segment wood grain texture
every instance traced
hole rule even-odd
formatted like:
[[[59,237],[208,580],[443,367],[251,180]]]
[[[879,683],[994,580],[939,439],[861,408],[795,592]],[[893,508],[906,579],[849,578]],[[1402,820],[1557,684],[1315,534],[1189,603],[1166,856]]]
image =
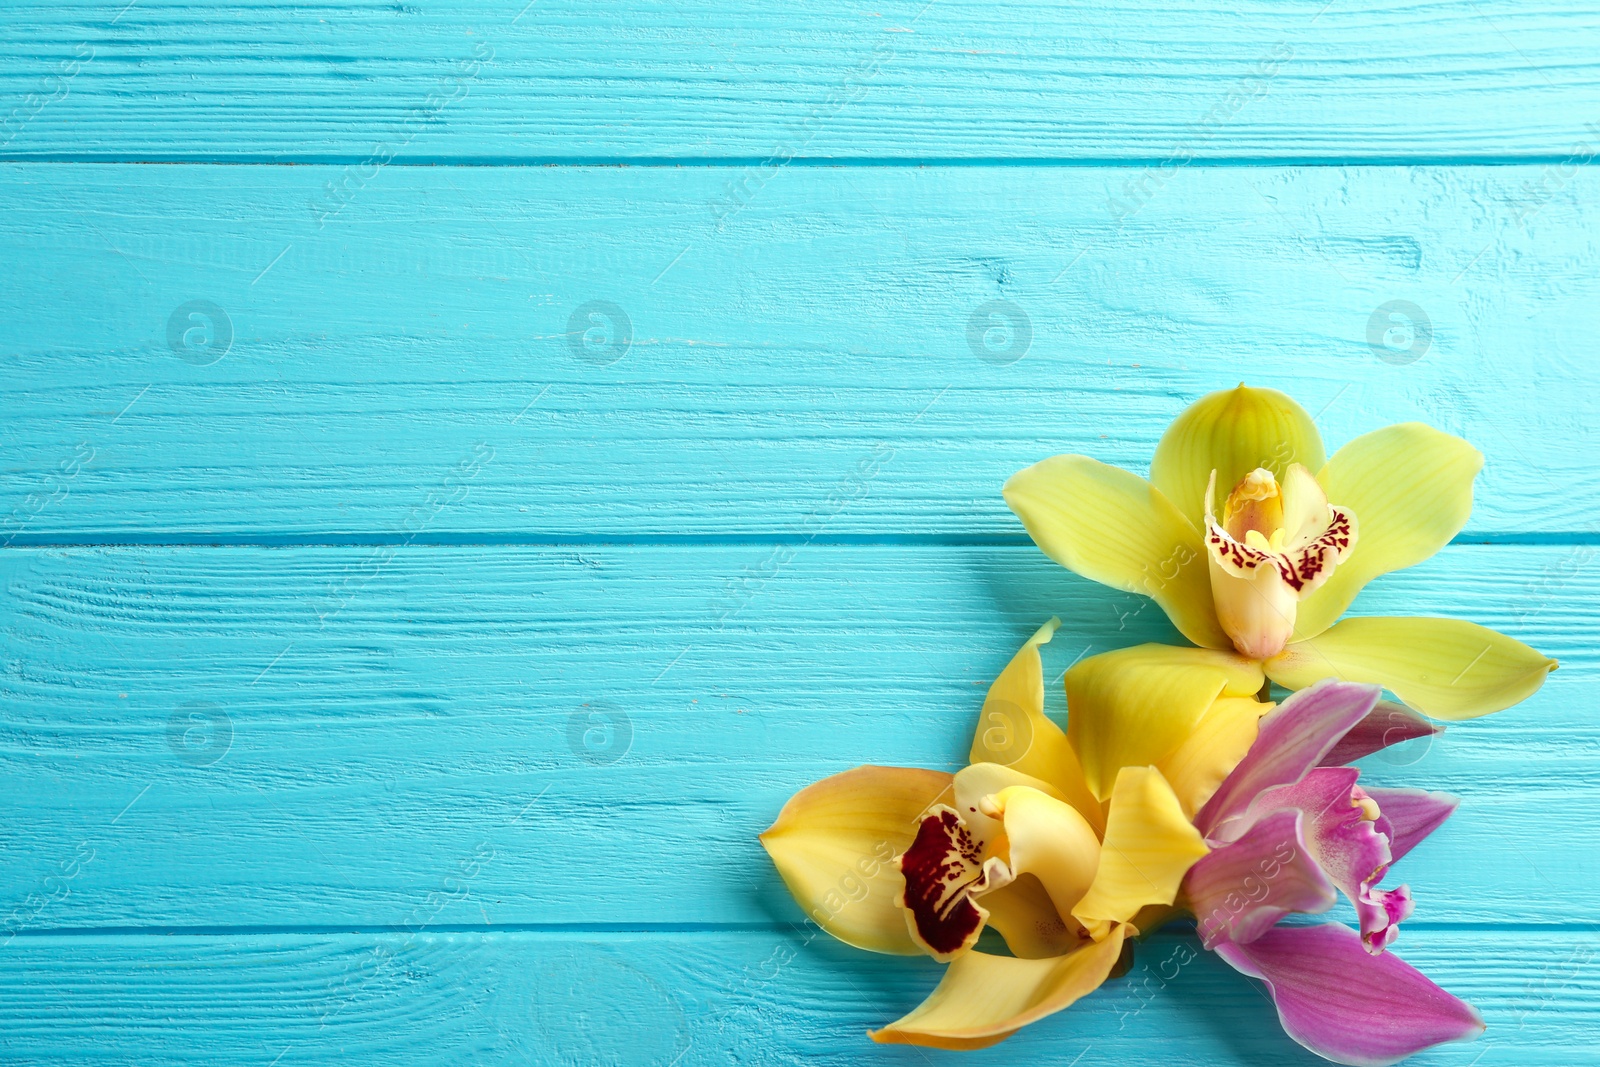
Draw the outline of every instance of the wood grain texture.
[[[1590,357],[1600,325],[1596,207],[1575,181],[1519,223],[1517,206],[1537,168],[1209,168],[1180,173],[1119,230],[1104,206],[1122,172],[1102,169],[789,168],[719,224],[711,208],[738,170],[610,168],[389,168],[340,192],[348,206],[319,229],[313,212],[339,168],[10,165],[0,169],[0,249],[25,265],[0,292],[5,343],[0,382],[10,405],[0,432],[0,492],[12,541],[407,538],[516,540],[754,535],[1022,538],[998,491],[1008,474],[1053,452],[1078,451],[1142,471],[1164,426],[1192,398],[1241,379],[1287,389],[1319,416],[1330,446],[1391,422],[1416,418],[1466,436],[1488,454],[1469,535],[1593,533],[1600,504],[1600,363]],[[1374,312],[1396,299],[1424,308],[1432,339],[1411,355],[1371,345]],[[609,301],[629,319],[632,341],[611,364],[604,320],[578,313],[591,300]],[[998,299],[1026,319],[1032,340],[1014,363],[1020,336],[982,310]],[[180,309],[210,300],[229,323],[229,345]]]
[[[913,1007],[938,980],[933,962],[865,954],[802,927],[792,931],[714,931],[610,935],[483,931],[134,937],[100,935],[16,938],[0,955],[0,1060],[44,1067],[105,1062],[93,1050],[114,1047],[124,1061],[149,1065],[306,1063],[535,1065],[557,1067],[770,1064],[1037,1064],[1049,1067],[1119,1064],[1201,1067],[1218,1063],[1307,1067],[1324,1063],[1285,1038],[1258,988],[1187,937],[1159,933],[1141,946],[1132,972],[993,1049],[957,1057],[870,1043],[864,1033]],[[1572,1067],[1600,1063],[1592,1037],[1600,1011],[1595,932],[1418,931],[1408,933],[1395,951],[1483,1011],[1489,1030],[1474,1044],[1444,1046],[1407,1062],[1421,1067]]]
[[[1082,653],[1175,636],[1155,607],[1072,577],[1030,548],[805,547],[791,554],[748,546],[564,549],[524,547],[300,548],[16,549],[3,554],[0,783],[10,799],[0,832],[6,899],[23,900],[86,846],[95,856],[21,928],[397,925],[432,901],[461,864],[490,852],[470,899],[446,898],[435,921],[455,924],[768,923],[800,918],[755,839],[794,790],[861,762],[959,768],[988,682],[1037,624],[1058,611],[1066,625],[1045,652],[1051,681]],[[1429,922],[1596,923],[1600,789],[1589,772],[1598,747],[1594,549],[1583,546],[1462,546],[1374,585],[1357,604],[1363,612],[1464,616],[1523,638],[1564,663],[1542,692],[1514,711],[1453,727],[1441,739],[1366,761],[1368,780],[1449,790],[1467,798],[1461,813],[1402,866]]]
[[[380,5],[334,0],[283,7],[267,2],[9,3],[0,32],[0,99],[7,101],[4,157],[133,160],[362,160],[379,153],[417,161],[673,158],[1021,158],[1031,160],[1228,158],[1437,160],[1528,155],[1565,158],[1600,119],[1600,78],[1593,63],[1600,18],[1585,0],[1380,0],[1362,3],[1123,0],[1093,5],[1009,3],[1002,18],[983,0],[902,0],[869,7],[835,0],[772,9],[731,0],[593,5],[571,0],[431,0],[427,4]]]
[[[1473,519],[1456,546],[1364,593],[1357,612],[1458,616],[1501,628],[1563,661],[1524,706],[1364,761],[1366,780],[1456,791],[1463,809],[1396,871],[1419,899],[1398,951],[1485,1011],[1487,1036],[1416,1058],[1425,1067],[1600,1065],[1600,781],[1599,571],[1600,249],[1591,163],[1600,144],[1600,14],[1588,0],[1255,0],[751,5],[740,0],[476,2],[15,0],[0,15],[0,931],[0,1064],[738,1065],[955,1062],[948,1055],[869,1045],[862,1032],[913,1007],[938,978],[931,963],[858,954],[807,927],[754,838],[797,787],[863,761],[957,767],[988,679],[1045,617],[1065,620],[1045,659],[1052,683],[1077,655],[1175,635],[1155,607],[1069,576],[1030,547],[997,492],[1009,473],[1050,453],[1079,451],[1143,472],[1163,427],[1191,399],[1242,379],[1288,390],[1316,414],[1330,445],[1411,418],[1466,436],[1487,454]],[[1320,1064],[1284,1037],[1260,991],[1207,954],[1176,968],[1195,942],[1173,931],[1152,938],[1131,975],[969,1064]]]

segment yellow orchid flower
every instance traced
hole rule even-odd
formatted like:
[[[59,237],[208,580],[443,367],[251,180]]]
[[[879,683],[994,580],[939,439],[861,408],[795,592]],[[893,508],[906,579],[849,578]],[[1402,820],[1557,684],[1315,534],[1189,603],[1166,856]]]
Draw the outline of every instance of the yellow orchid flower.
[[[1159,440],[1148,479],[1076,454],[1051,457],[1011,477],[1003,495],[1039,547],[1055,561],[1094,581],[1154,598],[1186,638],[1205,649],[1231,649],[1261,664],[1272,681],[1294,690],[1328,677],[1382,685],[1408,704],[1436,718],[1464,719],[1504,709],[1533,694],[1557,663],[1518,641],[1471,622],[1427,617],[1338,619],[1369,580],[1431,557],[1464,527],[1472,506],[1472,483],[1484,459],[1468,442],[1418,423],[1396,424],[1356,438],[1325,461],[1321,436],[1305,411],[1284,393],[1242,386],[1204,396],[1181,414]]]
[[[1087,776],[1070,736],[1046,716],[1039,649],[1060,624],[1053,618],[1026,643],[989,689],[967,766],[955,775],[923,769],[867,766],[830,777],[796,793],[761,839],[795,898],[815,922],[846,943],[880,952],[930,955],[949,966],[942,981],[920,1007],[871,1035],[875,1041],[957,1049],[985,1048],[1094,990],[1111,974],[1140,923],[1168,916],[1189,868],[1209,851],[1191,819],[1253,739],[1258,710],[1243,718],[1219,707],[1261,687],[1260,668],[1228,653],[1200,653],[1185,681],[1205,685],[1216,679],[1218,700],[1198,710],[1185,737],[1175,730],[1128,747],[1101,737]],[[979,952],[974,946],[986,925],[998,931],[1013,955]],[[1110,726],[1139,730],[1139,708],[1128,704],[1108,713],[1126,720]]]

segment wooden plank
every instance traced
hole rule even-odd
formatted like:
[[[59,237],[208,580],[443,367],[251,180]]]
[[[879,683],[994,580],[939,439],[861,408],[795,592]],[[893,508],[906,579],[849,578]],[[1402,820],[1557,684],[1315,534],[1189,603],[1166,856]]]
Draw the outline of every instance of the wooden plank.
[[[748,158],[757,167],[791,158],[1147,160],[1177,168],[1190,158],[1458,159],[1528,155],[1564,158],[1582,141],[1592,157],[1600,115],[1599,16],[1585,0],[1486,0],[1466,5],[1414,0],[1299,4],[1120,0],[1094,5],[1015,3],[1002,20],[982,0],[901,0],[870,8],[837,0],[771,9],[725,0],[677,4],[435,0],[423,5],[378,6],[331,0],[287,8],[266,1],[133,3],[10,3],[0,37],[5,158],[124,160],[483,160]]]
[[[958,768],[986,685],[1028,633],[1056,610],[1065,627],[1046,651],[1051,680],[1083,653],[1174,636],[1155,608],[1072,577],[1029,548],[812,546],[778,554],[753,546],[535,548],[414,546],[392,555],[379,548],[152,548],[20,550],[0,553],[6,596],[0,606],[0,788],[10,800],[0,813],[0,900],[24,902],[84,848],[94,853],[64,888],[9,925],[33,930],[71,927],[400,924],[456,865],[488,852],[472,901],[445,901],[439,923],[771,922],[799,917],[754,838],[792,792],[821,776],[866,762]],[[1590,844],[1600,832],[1600,787],[1592,776],[1597,686],[1594,549],[1584,546],[1459,546],[1362,594],[1363,612],[1457,615],[1507,630],[1564,661],[1544,690],[1516,710],[1456,727],[1434,744],[1367,761],[1369,781],[1444,789],[1466,797],[1461,814],[1403,864],[1426,920],[1442,922],[1600,922],[1600,862]]]
[[[109,1047],[125,1060],[144,1064],[350,1063],[625,1064],[647,1066],[749,1062],[837,1065],[932,1062],[919,1049],[872,1046],[864,1033],[913,1007],[935,985],[940,968],[928,961],[860,953],[811,930],[611,934],[492,931],[437,932],[169,936],[17,937],[0,957],[0,1058],[38,1066],[94,1062]],[[1141,946],[1134,968],[1061,1014],[1026,1029],[997,1048],[962,1058],[976,1064],[1105,1065],[1320,1064],[1282,1034],[1264,994],[1187,935],[1162,933]],[[1483,1011],[1489,1029],[1476,1043],[1443,1047],[1414,1061],[1426,1065],[1576,1067],[1600,1062],[1592,1028],[1600,1003],[1594,932],[1415,931],[1407,931],[1396,952]]]
[[[347,208],[317,224],[325,184],[346,181],[337,168],[8,165],[0,169],[0,251],[22,269],[0,291],[7,418],[0,428],[0,497],[11,542],[407,538],[531,540],[703,535],[1021,538],[997,491],[1008,474],[1052,452],[1081,451],[1142,471],[1165,424],[1193,397],[1242,379],[1290,390],[1320,417],[1330,446],[1391,422],[1417,418],[1465,435],[1488,454],[1470,535],[1592,533],[1600,502],[1600,364],[1589,357],[1600,323],[1596,208],[1572,183],[1517,223],[1535,168],[1192,168],[1178,175],[1119,230],[1104,205],[1121,171],[1092,168],[789,169],[719,224],[713,206],[737,170],[709,168],[390,168],[339,193]],[[1379,345],[1394,300],[1423,308],[1432,333],[1411,352]],[[1021,314],[1031,334],[1026,351],[1004,317]]]

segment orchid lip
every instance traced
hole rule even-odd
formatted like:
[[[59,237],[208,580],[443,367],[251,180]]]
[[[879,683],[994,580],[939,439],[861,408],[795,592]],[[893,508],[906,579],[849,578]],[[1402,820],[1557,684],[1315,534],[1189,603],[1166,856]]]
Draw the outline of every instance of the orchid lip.
[[[937,960],[946,961],[973,946],[989,915],[972,898],[1010,883],[1013,876],[1002,860],[982,857],[983,847],[955,810],[940,803],[922,819],[913,842],[897,862],[906,884],[899,903],[906,910],[910,932]]]
[[[1217,471],[1212,469],[1205,494],[1205,540],[1213,598],[1220,624],[1241,654],[1264,660],[1280,653],[1294,633],[1298,602],[1323,585],[1356,544],[1356,518],[1350,510],[1328,502],[1318,483],[1304,467],[1291,463],[1282,488],[1271,471],[1260,467],[1246,474],[1231,490],[1220,521],[1214,511]]]

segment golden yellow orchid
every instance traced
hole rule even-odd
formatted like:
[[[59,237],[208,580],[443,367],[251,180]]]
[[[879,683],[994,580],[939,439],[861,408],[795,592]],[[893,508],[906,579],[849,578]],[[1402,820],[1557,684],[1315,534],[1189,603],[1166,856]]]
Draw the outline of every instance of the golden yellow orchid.
[[[804,912],[830,933],[855,947],[896,954],[926,954],[950,965],[942,982],[919,1008],[871,1035],[877,1041],[969,1050],[995,1044],[1028,1023],[1060,1010],[1103,983],[1123,954],[1125,939],[1170,913],[1186,871],[1209,850],[1190,819],[1248,747],[1263,705],[1248,698],[1263,685],[1260,667],[1232,654],[1180,649],[1194,660],[1176,668],[1191,684],[1203,676],[1221,699],[1210,702],[1184,701],[1188,727],[1157,726],[1155,737],[1133,742],[1086,733],[1083,765],[1071,738],[1046,716],[1039,649],[1060,623],[1053,619],[1029,640],[990,687],[966,768],[955,774],[911,768],[863,766],[813,784],[793,797],[761,839]],[[986,925],[997,929],[1013,956],[995,955],[973,948]],[[1165,679],[1172,695],[1183,687],[1174,674]],[[1139,762],[1162,745],[1161,759]]]
[[[1431,557],[1464,527],[1472,506],[1472,483],[1484,459],[1469,443],[1419,423],[1397,424],[1357,437],[1327,460],[1314,422],[1295,401],[1280,392],[1243,386],[1205,396],[1179,415],[1158,443],[1148,480],[1082,455],[1053,456],[1012,476],[1003,495],[1039,547],[1055,561],[1094,581],[1154,598],[1184,637],[1204,648],[1233,650],[1261,663],[1271,681],[1296,690],[1328,677],[1381,685],[1418,710],[1445,720],[1468,718],[1509,707],[1535,692],[1556,663],[1520,642],[1468,621],[1426,617],[1338,619],[1369,580]]]
[[[1068,730],[1046,717],[1039,650],[1059,625],[1053,619],[1023,646],[988,691],[967,767],[957,773],[868,765],[830,777],[795,794],[761,840],[806,915],[846,943],[878,952],[929,955],[949,965],[938,987],[913,1011],[870,1035],[877,1041],[957,1049],[984,1048],[1081,998],[1104,982],[1131,951],[1130,939],[1182,912],[1196,914],[1202,944],[1240,971],[1265,981],[1289,1036],[1326,1058],[1349,1064],[1387,1064],[1438,1042],[1471,1038],[1483,1029],[1477,1012],[1386,951],[1413,905],[1408,888],[1378,888],[1389,867],[1454,811],[1454,798],[1412,790],[1360,788],[1348,761],[1435,728],[1405,709],[1379,705],[1377,686],[1324,680],[1276,705],[1257,698],[1265,679],[1260,663],[1229,651],[1147,645],[1091,657],[1067,671]],[[1356,906],[1360,930],[1337,925],[1278,927],[1286,914],[1326,912],[1342,891]],[[986,925],[997,930],[1012,955],[980,951],[974,946]]]

